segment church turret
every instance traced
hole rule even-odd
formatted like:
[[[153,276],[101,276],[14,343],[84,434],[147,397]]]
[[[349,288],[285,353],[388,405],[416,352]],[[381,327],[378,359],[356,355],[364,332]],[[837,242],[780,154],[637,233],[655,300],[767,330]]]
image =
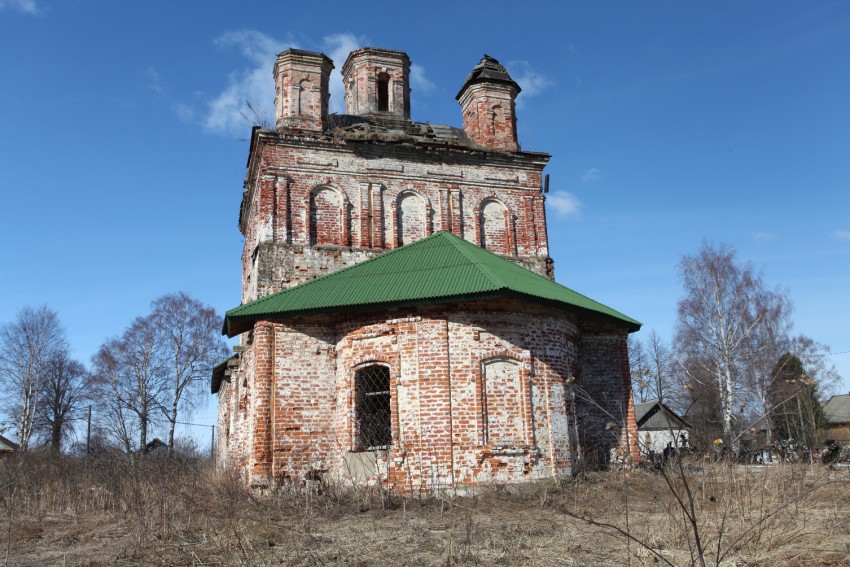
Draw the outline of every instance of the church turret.
[[[505,68],[493,57],[485,55],[466,79],[456,98],[462,107],[463,119],[463,129],[472,141],[481,146],[488,148],[511,151],[518,151],[515,105],[516,96],[521,92],[519,85],[511,78]]]
[[[321,53],[290,49],[278,54],[273,73],[276,87],[275,102],[275,125],[278,130],[289,127],[313,130],[323,130],[326,125],[329,101],[329,78],[334,65],[328,57]]]
[[[342,73],[345,86],[346,112],[353,115],[382,114],[410,120],[410,88],[409,81],[410,61],[406,53],[400,51],[367,47],[351,52],[342,68]]]

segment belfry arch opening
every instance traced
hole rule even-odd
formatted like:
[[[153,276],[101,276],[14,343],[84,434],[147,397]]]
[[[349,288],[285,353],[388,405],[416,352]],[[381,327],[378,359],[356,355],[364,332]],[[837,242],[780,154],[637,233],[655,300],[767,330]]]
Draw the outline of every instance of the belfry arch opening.
[[[383,73],[377,76],[377,110],[380,112],[389,112],[389,76],[385,73]]]

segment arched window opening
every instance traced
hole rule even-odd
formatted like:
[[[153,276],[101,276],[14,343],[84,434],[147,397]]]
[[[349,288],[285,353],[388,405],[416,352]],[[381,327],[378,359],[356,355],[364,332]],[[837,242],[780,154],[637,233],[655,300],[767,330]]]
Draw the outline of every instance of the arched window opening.
[[[385,74],[378,75],[377,84],[377,110],[381,112],[385,112],[389,111],[389,77]]]
[[[305,79],[300,82],[298,86],[297,97],[297,115],[303,115],[310,114],[314,95],[311,81]]]
[[[423,238],[427,235],[426,225],[427,221],[427,210],[423,199],[415,193],[402,193],[398,203],[398,245],[400,246],[411,243]]]
[[[317,189],[311,196],[310,203],[310,239],[311,245],[342,245],[343,220],[342,215],[342,199],[336,191],[328,188]]]
[[[391,423],[391,400],[389,367],[378,365],[371,365],[357,371],[355,375],[355,437],[357,441],[357,448],[362,451],[368,451],[388,448],[392,444]]]
[[[480,228],[481,246],[487,250],[497,254],[512,254],[511,245],[509,221],[509,215],[507,210],[500,202],[493,200],[488,200],[482,204],[480,212]]]
[[[520,366],[517,360],[506,358],[495,358],[483,362],[482,367],[483,378],[482,383],[483,435],[485,443],[496,446],[518,446],[523,444],[524,424],[522,397],[523,393],[520,380]]]
[[[492,107],[489,118],[490,118],[490,122],[489,126],[490,132],[494,137],[497,135],[499,128],[501,124],[501,106],[497,105]]]

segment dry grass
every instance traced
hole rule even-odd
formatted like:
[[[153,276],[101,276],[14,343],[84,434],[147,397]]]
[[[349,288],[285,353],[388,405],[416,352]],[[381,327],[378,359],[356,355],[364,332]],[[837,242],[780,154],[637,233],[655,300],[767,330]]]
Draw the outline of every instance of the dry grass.
[[[510,488],[481,488],[471,495],[425,499],[388,496],[375,490],[334,487],[289,487],[259,499],[246,492],[236,479],[209,470],[205,463],[189,459],[148,458],[135,463],[115,456],[86,462],[65,458],[56,461],[38,460],[0,465],[1,563],[5,555],[10,505],[12,510],[8,565],[620,565],[691,564],[692,556],[683,528],[684,518],[662,475],[642,471],[590,474],[569,483],[546,483]],[[708,564],[716,564],[717,549],[727,552],[721,565],[847,565],[850,560],[850,475],[847,470],[803,465],[745,468],[732,465],[688,472]]]

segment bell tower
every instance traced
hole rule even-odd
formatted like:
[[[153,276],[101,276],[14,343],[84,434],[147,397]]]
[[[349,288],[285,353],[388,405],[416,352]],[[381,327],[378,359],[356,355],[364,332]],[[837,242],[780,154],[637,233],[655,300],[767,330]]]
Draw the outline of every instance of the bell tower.
[[[515,99],[521,90],[518,84],[511,78],[506,70],[496,59],[485,54],[466,79],[456,98],[461,106],[463,117],[463,129],[472,141],[478,145],[487,148],[515,152],[520,149],[517,141]]]
[[[409,81],[410,61],[406,53],[400,51],[367,47],[352,51],[341,69],[345,86],[345,96],[347,113],[353,115],[378,114],[406,120],[410,120],[410,86]]]
[[[321,53],[292,49],[279,53],[276,60],[273,73],[276,87],[275,102],[275,126],[278,131],[284,128],[296,128],[321,131],[325,128],[328,114],[329,98],[329,78],[334,65],[328,57]]]

